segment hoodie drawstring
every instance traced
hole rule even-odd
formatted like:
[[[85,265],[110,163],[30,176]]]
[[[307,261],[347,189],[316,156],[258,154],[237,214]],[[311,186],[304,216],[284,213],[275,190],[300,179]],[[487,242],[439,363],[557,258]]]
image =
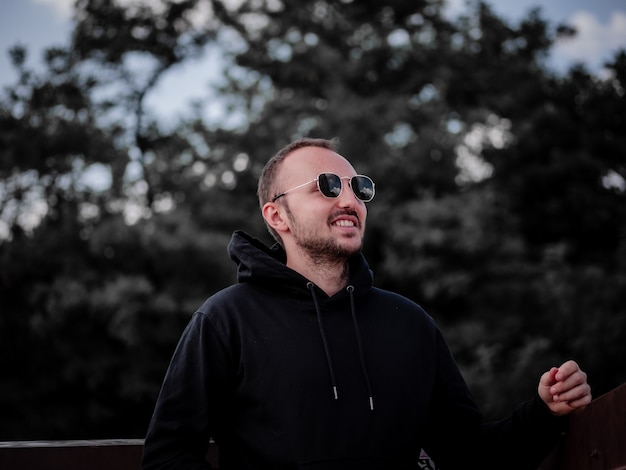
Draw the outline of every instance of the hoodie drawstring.
[[[335,400],[339,399],[338,398],[338,393],[334,371],[331,359],[330,352],[327,340],[323,326],[321,316],[321,312],[318,303],[317,297],[314,290],[314,284],[311,282],[307,282],[307,287],[311,292],[316,312],[318,323],[318,325],[326,355],[333,393]]]
[[[356,311],[354,301],[354,287],[350,285],[347,289],[350,298],[351,314],[358,347],[361,369],[367,386],[369,397],[369,403],[370,411],[374,409],[373,395],[370,381],[365,362],[362,341],[356,315]],[[310,291],[313,299],[320,332],[324,348],[328,366],[334,398],[338,400],[338,391],[328,343],[323,325],[317,297],[315,293],[313,282],[308,282],[307,287]]]
[[[354,303],[354,287],[350,285],[347,289],[350,299],[351,311],[353,323],[357,341],[358,346],[361,365],[362,372],[366,382],[368,390],[370,410],[374,411],[374,406],[372,389],[371,384],[365,363],[364,355],[361,337],[356,315],[356,311]]]

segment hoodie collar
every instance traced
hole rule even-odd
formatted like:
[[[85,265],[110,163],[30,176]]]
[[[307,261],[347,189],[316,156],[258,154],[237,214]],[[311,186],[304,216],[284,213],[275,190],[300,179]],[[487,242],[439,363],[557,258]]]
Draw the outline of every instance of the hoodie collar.
[[[239,283],[248,282],[271,286],[275,289],[291,291],[292,296],[298,292],[310,299],[310,293],[307,287],[308,280],[302,275],[286,266],[286,255],[281,245],[277,243],[269,247],[259,240],[242,231],[235,231],[232,236],[228,247],[228,251],[231,258],[237,265],[237,279]],[[371,288],[373,279],[372,273],[363,255],[359,252],[350,257],[350,277],[349,284],[355,287],[355,295],[360,295]]]

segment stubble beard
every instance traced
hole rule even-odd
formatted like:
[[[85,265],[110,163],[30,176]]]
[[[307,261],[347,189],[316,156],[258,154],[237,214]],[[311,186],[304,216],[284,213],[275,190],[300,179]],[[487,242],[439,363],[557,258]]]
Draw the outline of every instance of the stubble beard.
[[[337,264],[343,263],[351,256],[361,249],[349,249],[338,244],[335,240],[331,239],[300,238],[296,237],[296,243],[301,250],[306,253],[309,258],[316,264],[320,265]]]
[[[362,239],[357,248],[348,248],[343,246],[330,236],[326,238],[306,233],[299,222],[293,215],[288,206],[286,204],[286,211],[292,223],[292,228],[294,237],[296,244],[302,251],[314,264],[318,265],[339,264],[344,263],[351,256],[361,250],[362,244]]]

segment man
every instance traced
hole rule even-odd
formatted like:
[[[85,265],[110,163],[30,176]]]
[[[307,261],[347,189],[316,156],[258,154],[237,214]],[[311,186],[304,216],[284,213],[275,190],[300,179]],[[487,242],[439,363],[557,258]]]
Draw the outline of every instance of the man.
[[[238,266],[238,283],[213,295],[199,308],[183,334],[166,375],[145,442],[143,468],[208,468],[205,458],[210,437],[218,444],[221,470],[304,469],[315,470],[414,469],[422,447],[441,469],[469,468],[480,462],[481,468],[537,468],[567,424],[566,415],[592,401],[585,374],[573,360],[547,372],[540,379],[537,396],[517,407],[509,417],[494,423],[485,423],[435,323],[419,306],[404,297],[373,287],[371,272],[361,252],[367,214],[366,205],[374,196],[375,184],[368,177],[357,174],[349,162],[337,153],[333,141],[303,138],[278,152],[267,164],[259,180],[259,199],[266,226],[279,243],[270,248],[242,232],[235,232],[228,250]]]

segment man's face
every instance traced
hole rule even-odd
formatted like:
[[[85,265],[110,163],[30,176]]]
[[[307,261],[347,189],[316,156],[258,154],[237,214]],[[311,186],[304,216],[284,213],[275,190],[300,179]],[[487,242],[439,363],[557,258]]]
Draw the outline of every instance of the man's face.
[[[282,192],[313,180],[321,173],[326,172],[333,173],[341,177],[343,188],[338,198],[327,198],[319,191],[316,183],[312,182],[283,196],[277,203],[283,205],[289,228],[282,236],[290,257],[298,254],[289,252],[290,246],[294,246],[314,260],[321,262],[341,261],[360,250],[362,246],[367,212],[364,202],[355,196],[349,185],[349,178],[357,174],[354,169],[347,160],[330,150],[317,147],[305,147],[294,152],[285,159],[280,170],[277,188]]]

